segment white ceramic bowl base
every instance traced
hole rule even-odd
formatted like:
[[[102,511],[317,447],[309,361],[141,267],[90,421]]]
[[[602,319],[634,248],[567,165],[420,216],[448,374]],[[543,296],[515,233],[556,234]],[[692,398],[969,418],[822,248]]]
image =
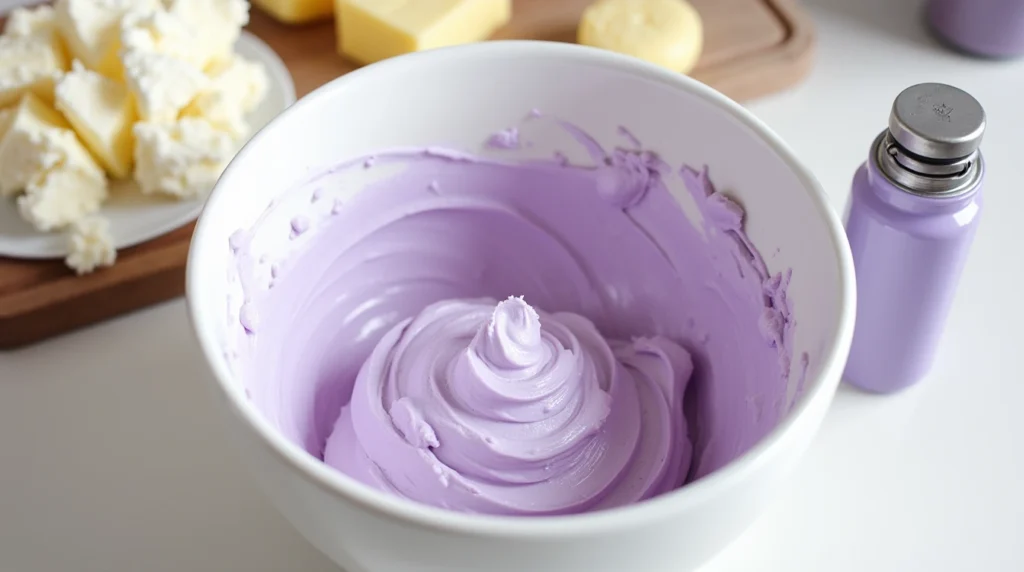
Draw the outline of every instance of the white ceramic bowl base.
[[[197,217],[203,206],[205,197],[186,200],[141,194],[133,179],[112,182],[111,196],[101,209],[100,214],[110,219],[115,245],[119,249],[130,247],[152,239],[185,225]],[[68,254],[67,238],[63,232],[40,232],[21,218],[14,199],[0,200],[0,256],[28,259],[62,258]],[[244,31],[236,45],[236,52],[246,58],[263,64],[269,79],[267,93],[261,105],[246,118],[253,131],[258,130],[295,101],[295,88],[291,77],[283,63],[274,51],[260,39]]]
[[[225,172],[203,212],[193,240],[188,269],[187,294],[193,325],[216,378],[227,422],[253,472],[279,509],[315,546],[352,572],[412,572],[493,571],[497,572],[680,571],[695,569],[739,535],[763,509],[809,445],[828,407],[846,359],[853,328],[854,294],[852,262],[839,220],[827,205],[816,181],[772,132],[736,104],[697,82],[623,56],[573,45],[530,42],[491,42],[400,57],[348,74],[301,100],[256,135]],[[709,165],[716,186],[735,197],[747,208],[747,231],[774,271],[793,268],[790,294],[798,323],[794,356],[806,351],[812,356],[803,397],[770,435],[741,457],[706,478],[649,502],[589,515],[532,519],[471,516],[427,507],[364,488],[283,439],[248,402],[239,380],[230,373],[223,351],[239,325],[227,322],[226,306],[238,293],[225,277],[233,260],[226,245],[230,234],[253,223],[271,200],[311,175],[345,159],[399,146],[443,145],[479,154],[488,134],[517,123],[534,107],[580,126],[608,148],[623,142],[615,129],[623,124],[672,165]]]

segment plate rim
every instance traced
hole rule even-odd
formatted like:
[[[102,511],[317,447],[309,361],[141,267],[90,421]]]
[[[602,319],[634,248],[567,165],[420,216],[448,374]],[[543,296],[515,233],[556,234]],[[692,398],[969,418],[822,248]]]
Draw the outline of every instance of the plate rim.
[[[247,51],[252,53],[265,68],[269,81],[281,95],[284,105],[275,114],[283,111],[296,102],[297,96],[294,80],[286,65],[277,52],[260,37],[243,28],[235,45],[236,53],[244,45]],[[161,224],[154,225],[152,230],[126,240],[115,242],[115,249],[119,251],[141,245],[157,239],[195,222],[201,213],[205,203],[205,199],[195,199],[195,206],[180,216],[170,217]],[[71,253],[66,240],[59,240],[60,247],[38,249],[28,252],[11,251],[3,246],[3,241],[0,241],[0,259],[34,261],[42,261],[63,259]],[[66,230],[47,232],[37,231],[32,237],[51,235],[55,239],[53,245],[57,244],[59,238],[66,236]],[[6,197],[1,200],[13,201],[15,197]],[[262,126],[248,135],[251,138]],[[4,11],[0,17],[5,17],[9,11]]]

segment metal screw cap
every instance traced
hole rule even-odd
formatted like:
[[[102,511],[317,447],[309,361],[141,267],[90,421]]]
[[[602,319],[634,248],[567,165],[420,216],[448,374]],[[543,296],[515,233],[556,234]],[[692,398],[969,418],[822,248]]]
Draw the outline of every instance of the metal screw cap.
[[[962,158],[972,154],[979,148],[986,124],[985,112],[979,102],[969,94],[955,87],[938,83],[922,83],[907,88],[898,95],[894,102],[889,119],[889,131],[894,141],[909,152],[922,158],[941,161]]]

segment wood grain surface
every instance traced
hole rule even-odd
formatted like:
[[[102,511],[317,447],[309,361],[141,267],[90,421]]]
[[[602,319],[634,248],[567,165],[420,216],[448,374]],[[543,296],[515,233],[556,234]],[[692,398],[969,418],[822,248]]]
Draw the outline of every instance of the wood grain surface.
[[[78,278],[59,261],[28,261],[0,258],[0,348],[11,348],[34,342],[182,295],[184,288],[184,269],[193,223],[151,241],[119,252],[116,266]],[[794,0],[691,0],[703,18],[705,33],[705,50],[692,76],[739,101],[778,91],[796,83],[809,71],[813,53],[813,34],[810,23]],[[330,21],[300,26],[281,25],[254,8],[248,30],[266,41],[281,56],[292,74],[299,97],[357,67],[336,54],[334,26]],[[515,0],[513,21],[495,34],[494,39],[529,39],[572,42],[580,13],[593,0]]]

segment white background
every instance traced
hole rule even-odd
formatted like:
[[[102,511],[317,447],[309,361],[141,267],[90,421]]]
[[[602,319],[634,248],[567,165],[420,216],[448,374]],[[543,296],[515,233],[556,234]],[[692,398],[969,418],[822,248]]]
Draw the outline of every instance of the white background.
[[[851,178],[874,136],[884,127],[892,99],[902,88],[924,80],[951,83],[972,92],[988,110],[990,127],[983,146],[989,169],[983,220],[934,373],[919,386],[897,396],[875,397],[842,387],[817,439],[788,488],[769,512],[702,572],[1007,571],[1024,569],[1024,413],[1024,377],[1021,366],[1024,314],[1024,237],[1024,62],[977,61],[945,51],[929,38],[920,21],[920,2],[893,0],[806,0],[817,25],[819,47],[815,71],[799,88],[751,104],[751,108],[781,134],[820,178],[837,210],[845,204]],[[257,491],[228,447],[207,389],[211,381],[192,338],[181,299],[20,351],[0,353],[0,570],[5,572],[68,571],[338,571],[294,532]]]

